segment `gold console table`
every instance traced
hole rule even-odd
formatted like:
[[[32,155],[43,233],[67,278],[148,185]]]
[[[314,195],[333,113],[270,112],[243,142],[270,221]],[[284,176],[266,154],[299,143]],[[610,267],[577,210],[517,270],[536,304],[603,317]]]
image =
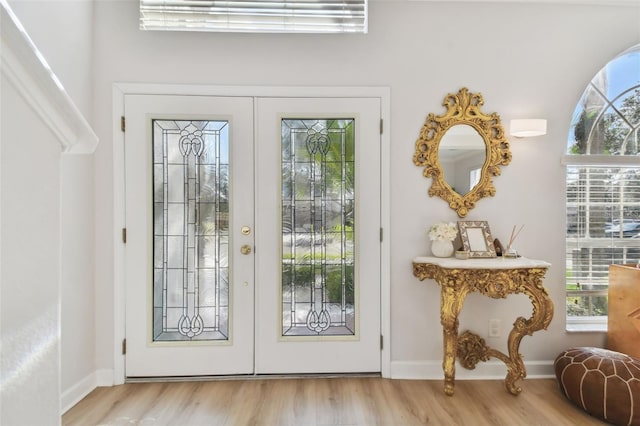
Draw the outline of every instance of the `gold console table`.
[[[543,261],[523,258],[511,259],[494,258],[461,260],[453,258],[418,257],[413,260],[413,273],[419,280],[434,279],[441,288],[441,322],[443,327],[444,347],[443,369],[445,378],[444,390],[447,395],[453,395],[455,383],[455,361],[457,356],[462,366],[473,370],[478,362],[488,360],[492,357],[502,360],[506,365],[508,371],[505,380],[505,386],[510,393],[517,395],[523,390],[514,383],[526,377],[526,371],[519,349],[520,342],[525,335],[531,335],[536,331],[547,328],[553,318],[553,304],[542,281],[550,264]],[[467,330],[458,336],[458,317],[466,297],[469,292],[477,292],[494,299],[505,298],[510,294],[526,294],[533,305],[533,316],[528,319],[517,317],[508,338],[508,355],[487,346],[483,339]]]

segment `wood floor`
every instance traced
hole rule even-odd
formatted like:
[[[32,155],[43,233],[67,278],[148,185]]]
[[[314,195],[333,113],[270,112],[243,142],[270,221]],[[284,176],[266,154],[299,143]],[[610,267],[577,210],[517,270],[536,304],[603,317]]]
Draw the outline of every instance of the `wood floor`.
[[[135,383],[96,389],[62,417],[62,425],[177,425],[181,426],[202,425],[227,425],[231,426],[252,425],[394,425],[466,425],[473,426],[492,425],[542,425],[546,426],[577,425],[602,425],[603,423],[576,408],[560,393],[555,380],[528,379],[520,382],[524,391],[517,397],[505,391],[502,381],[457,381],[455,395],[449,398],[443,394],[442,381],[394,380],[372,377],[347,377],[343,378],[282,378],[154,383]]]

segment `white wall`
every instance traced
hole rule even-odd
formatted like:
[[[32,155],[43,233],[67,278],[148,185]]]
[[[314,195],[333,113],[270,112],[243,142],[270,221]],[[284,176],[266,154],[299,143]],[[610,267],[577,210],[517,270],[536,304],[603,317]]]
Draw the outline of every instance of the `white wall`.
[[[92,84],[93,0],[8,0],[9,4],[35,44],[57,76],[63,84],[65,89],[81,112],[87,119],[91,119],[91,112],[93,88]]]
[[[7,161],[31,174],[36,186],[57,184],[58,189],[50,195],[56,198],[56,205],[49,205],[48,200],[32,201],[40,206],[38,211],[45,216],[52,209],[55,214],[51,219],[60,237],[56,246],[34,244],[56,261],[57,272],[31,265],[40,272],[56,279],[56,298],[50,297],[53,287],[44,279],[32,286],[32,290],[57,303],[56,322],[50,325],[56,329],[55,369],[48,369],[51,374],[56,373],[57,391],[46,390],[47,395],[56,401],[55,419],[59,417],[60,407],[67,409],[96,385],[95,326],[94,249],[95,245],[93,157],[89,155],[65,154],[56,156],[57,173],[53,174],[35,167],[24,168],[17,159]],[[45,98],[44,104],[52,99],[56,105],[47,111],[53,117],[53,127],[73,129],[65,135],[56,134],[55,144],[59,147],[61,142],[71,145],[95,144],[95,139],[82,116],[89,117],[92,103],[91,76],[91,53],[93,4],[91,0],[54,2],[16,0],[11,2],[12,9],[51,68],[68,91],[60,91],[49,78],[38,73],[38,63],[29,63],[28,71],[39,77],[25,89],[35,91],[51,86],[50,99]],[[52,124],[34,114],[30,115],[24,110],[19,114],[21,127],[8,115],[14,113],[13,102],[5,99],[8,92],[3,85],[2,99],[8,106],[2,110],[3,144],[23,139],[31,129]],[[17,199],[14,208],[22,212],[21,201],[29,209],[31,189],[16,185],[16,191],[23,190],[23,195]],[[13,177],[9,168],[6,185],[12,186]],[[31,155],[36,155],[36,148],[22,147]],[[23,54],[34,53],[28,47],[19,51]],[[14,405],[13,410],[27,410],[25,406]],[[11,295],[17,289],[9,287],[6,292]],[[41,419],[47,419],[48,413],[44,410]],[[31,317],[32,311],[24,311],[24,315]],[[49,419],[41,424],[52,424]],[[30,395],[23,391],[22,398]],[[25,356],[17,353],[18,358]]]
[[[0,403],[0,423],[8,425],[47,425],[58,420],[60,409],[60,300],[59,289],[60,279],[59,256],[60,231],[59,222],[59,159],[61,148],[56,138],[8,81],[2,75],[1,120],[0,170],[1,218],[0,227],[2,235],[0,250],[0,317],[2,388]]]
[[[640,6],[610,6],[527,4],[400,2],[370,2],[370,31],[366,36],[214,34],[143,32],[138,30],[136,2],[97,1],[96,7],[95,126],[103,142],[98,150],[96,163],[98,244],[97,283],[98,299],[105,302],[98,307],[98,366],[109,369],[113,365],[112,264],[112,141],[111,92],[113,82],[193,83],[219,85],[378,85],[391,87],[391,177],[392,329],[391,352],[395,371],[426,373],[440,370],[442,341],[439,319],[439,291],[433,282],[419,282],[412,276],[411,258],[428,252],[426,230],[433,222],[458,219],[444,201],[426,196],[430,183],[412,163],[414,144],[428,112],[444,113],[441,103],[445,95],[464,86],[485,96],[484,112],[498,112],[506,125],[511,118],[547,117],[549,134],[536,139],[512,141],[512,162],[495,181],[497,196],[480,201],[467,219],[489,220],[494,235],[506,241],[513,225],[526,224],[516,243],[521,254],[553,263],[545,281],[557,310],[549,330],[524,339],[520,349],[528,362],[550,362],[563,349],[574,344],[603,345],[603,334],[569,334],[565,332],[564,255],[565,216],[564,170],[560,163],[565,147],[572,111],[587,83],[608,60],[640,40]],[[531,315],[531,306],[524,295],[496,301],[471,294],[461,318],[461,331],[467,326],[486,336],[489,318],[500,318],[506,328],[518,315]],[[489,339],[489,344],[501,347],[501,342]]]
[[[61,327],[62,331],[61,354],[61,372],[62,408],[64,412],[76,403],[96,386],[98,380],[96,359],[95,314],[95,242],[94,197],[94,171],[93,156],[68,154],[61,158],[61,231],[62,235],[61,248]]]

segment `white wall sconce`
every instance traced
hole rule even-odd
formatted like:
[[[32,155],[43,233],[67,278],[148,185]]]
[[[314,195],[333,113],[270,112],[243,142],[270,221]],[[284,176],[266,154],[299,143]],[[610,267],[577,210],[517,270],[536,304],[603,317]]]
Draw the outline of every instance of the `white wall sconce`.
[[[533,137],[538,136],[545,135],[547,130],[547,119],[514,119],[510,121],[510,134],[517,138]]]

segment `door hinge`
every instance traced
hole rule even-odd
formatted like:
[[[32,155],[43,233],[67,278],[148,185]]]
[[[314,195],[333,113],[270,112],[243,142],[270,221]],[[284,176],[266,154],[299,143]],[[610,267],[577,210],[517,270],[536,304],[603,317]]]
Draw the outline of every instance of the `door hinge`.
[[[125,132],[126,126],[126,121],[124,116],[121,116],[120,125],[122,133],[123,132]]]
[[[383,134],[383,128],[384,130],[383,123],[383,119],[380,119],[380,134]]]
[[[380,335],[380,350],[383,350],[383,335]]]
[[[122,355],[125,355],[126,353],[126,339],[127,338],[123,339],[122,344]]]
[[[383,228],[380,228],[380,242],[384,241],[383,240]]]
[[[126,244],[127,238],[127,230],[126,228],[122,228],[122,241],[125,245]]]

